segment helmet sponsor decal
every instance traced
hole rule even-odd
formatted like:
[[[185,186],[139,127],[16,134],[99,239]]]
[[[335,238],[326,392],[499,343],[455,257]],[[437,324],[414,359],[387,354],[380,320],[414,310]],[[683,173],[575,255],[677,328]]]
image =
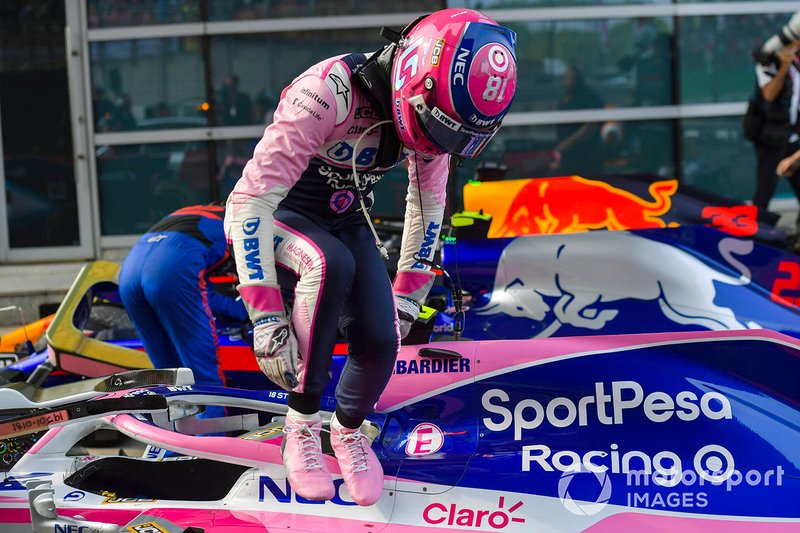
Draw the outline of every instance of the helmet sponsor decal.
[[[409,78],[413,78],[417,74],[419,60],[418,55],[419,47],[423,40],[423,37],[418,37],[406,47],[402,54],[396,59],[394,83],[394,90],[400,90],[406,83]]]
[[[462,46],[460,46],[456,54],[456,59],[453,69],[452,84],[464,86],[466,84],[465,75],[467,71],[466,66],[468,60],[471,60],[470,54],[471,50]]]
[[[438,107],[434,107],[431,111],[431,114],[444,125],[454,131],[458,131],[460,128],[460,124],[442,112]]]
[[[486,128],[496,125],[509,109],[516,87],[517,76],[514,49],[516,38],[514,32],[506,28],[482,23],[469,23],[457,47],[450,74],[450,86],[452,93],[452,104],[458,115],[475,127]]]
[[[509,80],[508,73],[509,69],[513,70],[511,54],[505,47],[499,44],[486,44],[475,55],[469,74],[469,93],[473,103],[480,113],[489,116],[494,116],[499,114],[507,107],[508,89],[507,85]],[[468,118],[473,119],[474,114]],[[470,121],[476,123],[475,119]]]
[[[439,66],[442,52],[446,43],[445,39],[436,39],[432,48],[431,56],[429,64],[432,66]]]
[[[396,125],[398,129],[403,132],[407,131],[403,118],[401,108],[401,98],[395,98],[394,106],[395,110]]]

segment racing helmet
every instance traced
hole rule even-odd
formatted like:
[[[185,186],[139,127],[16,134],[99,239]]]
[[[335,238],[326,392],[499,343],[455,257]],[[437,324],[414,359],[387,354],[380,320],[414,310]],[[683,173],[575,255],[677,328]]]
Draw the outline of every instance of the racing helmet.
[[[442,10],[420,18],[405,28],[398,43],[391,71],[392,112],[394,124],[401,141],[406,148],[427,155],[447,153],[464,158],[475,158],[496,133],[512,102],[517,82],[515,51],[516,35],[512,30],[498,25],[494,20],[474,10],[453,8]]]

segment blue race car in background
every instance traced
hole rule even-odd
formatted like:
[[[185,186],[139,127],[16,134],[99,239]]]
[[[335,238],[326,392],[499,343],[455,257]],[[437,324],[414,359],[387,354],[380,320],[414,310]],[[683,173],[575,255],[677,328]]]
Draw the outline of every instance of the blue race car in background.
[[[462,239],[447,241],[442,249],[443,267],[470,297],[463,311],[463,336],[476,339],[497,339],[677,331],[758,329],[767,328],[800,338],[800,257],[787,251],[702,226],[622,231],[605,231],[473,240]],[[438,306],[447,310],[434,327],[435,333],[450,334],[454,326],[452,300]]]

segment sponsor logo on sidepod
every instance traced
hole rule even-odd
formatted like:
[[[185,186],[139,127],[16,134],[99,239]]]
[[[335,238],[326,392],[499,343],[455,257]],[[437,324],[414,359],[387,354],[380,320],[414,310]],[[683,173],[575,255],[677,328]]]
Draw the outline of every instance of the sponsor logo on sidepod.
[[[607,394],[604,382],[596,382],[594,394],[585,396],[575,401],[566,397],[555,397],[545,404],[531,398],[523,399],[512,405],[508,393],[500,389],[490,389],[482,395],[482,407],[491,414],[482,420],[488,430],[498,432],[513,427],[514,440],[521,440],[524,431],[536,429],[545,422],[555,428],[566,428],[576,423],[580,426],[586,426],[595,421],[604,425],[624,425],[626,412],[640,411],[649,420],[655,423],[662,423],[674,418],[684,421],[694,421],[702,416],[711,420],[732,419],[731,403],[723,394],[716,392],[706,392],[700,396],[693,391],[681,391],[674,395],[659,390],[645,394],[643,387],[635,381],[614,381],[610,383],[611,392]]]
[[[523,506],[523,502],[519,501],[505,510],[505,497],[500,496],[496,509],[475,509],[466,505],[462,507],[456,503],[445,504],[436,502],[430,504],[423,510],[423,520],[428,524],[470,527],[484,527],[488,526],[496,530],[504,529],[512,522],[525,523],[525,519],[521,517],[516,517],[512,515]]]
[[[434,424],[428,423],[423,423],[416,426],[412,431],[409,437],[406,447],[406,454],[410,456],[420,456],[429,455],[438,452],[444,444],[444,433],[439,427]]]
[[[289,483],[288,479],[282,481],[284,486],[283,490],[274,479],[268,476],[260,476],[259,481],[259,502],[263,502],[269,500],[269,495],[276,501],[283,504],[291,503],[306,504],[325,504],[325,501],[313,500],[306,499],[293,492]],[[353,506],[358,504],[350,500],[343,479],[335,479],[333,483],[336,490],[334,497],[328,501],[334,505],[347,506]]]

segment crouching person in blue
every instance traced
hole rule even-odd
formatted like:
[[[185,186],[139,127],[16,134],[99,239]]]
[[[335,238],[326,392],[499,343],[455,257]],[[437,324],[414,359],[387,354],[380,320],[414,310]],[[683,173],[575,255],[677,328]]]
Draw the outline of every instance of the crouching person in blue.
[[[122,301],[133,322],[154,368],[186,367],[192,369],[196,385],[225,386],[218,362],[218,347],[215,316],[238,322],[248,322],[248,316],[242,301],[218,293],[210,286],[209,275],[231,260],[223,228],[224,210],[223,206],[199,205],[182,208],[164,217],[139,239],[123,262],[119,278],[119,290]],[[223,416],[223,407],[209,406],[204,416],[208,418]]]

